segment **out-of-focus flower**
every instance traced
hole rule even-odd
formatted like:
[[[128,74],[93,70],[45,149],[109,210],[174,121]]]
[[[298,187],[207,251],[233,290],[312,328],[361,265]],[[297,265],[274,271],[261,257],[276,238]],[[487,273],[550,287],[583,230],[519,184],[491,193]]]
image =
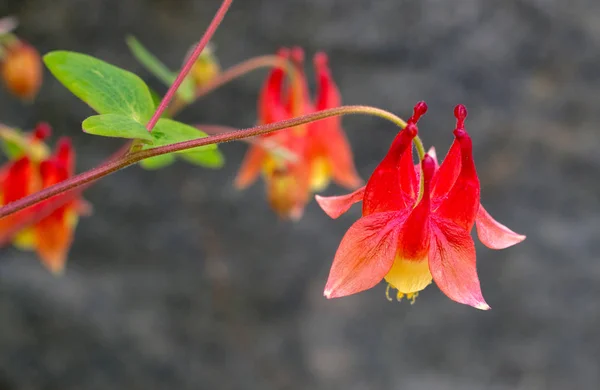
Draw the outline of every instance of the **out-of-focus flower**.
[[[67,254],[72,242],[75,228],[79,216],[89,214],[90,206],[80,197],[74,198],[65,193],[6,217],[0,219],[0,242],[12,241],[15,246],[24,250],[35,250],[46,267],[54,273],[60,273],[64,268]],[[4,205],[65,180],[74,174],[75,153],[69,139],[64,137],[58,141],[54,154],[38,159],[39,156],[28,154],[28,150],[5,165],[0,171],[0,204]],[[49,135],[49,127],[38,127],[28,138],[32,143],[41,142]]]
[[[41,58],[39,52],[31,45],[23,41],[15,40],[3,47],[3,53],[0,62],[0,72],[5,87],[15,96],[25,101],[30,101],[35,98],[41,86],[42,82],[43,74]]]
[[[235,184],[239,188],[244,188],[253,183],[261,172],[266,182],[267,194],[270,204],[281,217],[296,219],[300,217],[312,191],[319,191],[327,186],[331,178],[340,185],[352,189],[360,185],[361,181],[355,169],[349,144],[342,130],[339,118],[331,118],[289,129],[260,137],[261,140],[268,140],[269,144],[279,146],[292,153],[293,158],[283,158],[275,154],[260,142],[251,146],[238,173]],[[286,84],[286,70],[282,67],[276,67],[269,74],[259,96],[258,111],[258,124],[267,124],[311,113],[316,110],[321,110],[341,106],[341,100],[339,91],[331,75],[326,54],[318,53],[314,59],[318,88],[315,100],[311,100],[304,71],[304,51],[300,48],[296,47],[291,49],[283,48],[278,53],[279,57],[292,63],[288,81]]]
[[[190,76],[193,81],[197,89],[202,87],[214,79],[221,71],[220,65],[210,46],[207,46],[202,52],[194,64],[190,72]]]
[[[455,140],[442,164],[438,167],[434,151],[429,151],[415,170],[412,154],[412,141],[417,133],[416,123],[426,110],[425,103],[418,103],[406,128],[398,134],[386,156],[373,173],[366,186],[349,195],[336,197],[317,197],[318,202],[328,215],[335,219],[350,208],[353,203],[363,201],[363,215],[346,233],[336,254],[325,290],[325,295],[329,298],[350,295],[370,288],[385,279],[389,288],[398,289],[397,298],[406,297],[414,301],[419,292],[433,281],[452,300],[481,309],[490,309],[481,293],[475,262],[475,249],[470,233],[476,223],[481,242],[493,249],[502,249],[522,241],[526,237],[517,234],[495,221],[480,205],[480,186],[472,156],[472,142],[464,127],[467,110],[459,104],[455,110],[457,125],[454,131]],[[423,188],[419,186],[421,173],[423,177]]]

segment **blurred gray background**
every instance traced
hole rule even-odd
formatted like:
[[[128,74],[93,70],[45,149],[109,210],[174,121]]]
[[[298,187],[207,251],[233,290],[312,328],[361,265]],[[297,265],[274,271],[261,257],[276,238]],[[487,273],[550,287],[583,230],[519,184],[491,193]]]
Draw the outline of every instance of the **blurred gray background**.
[[[529,238],[521,245],[499,252],[478,246],[478,266],[485,296],[493,309],[486,313],[451,302],[432,285],[420,295],[415,305],[387,302],[383,285],[353,297],[329,301],[321,296],[331,262],[343,233],[360,214],[358,206],[338,221],[329,220],[312,201],[300,223],[282,222],[267,208],[262,183],[238,193],[231,184],[247,145],[242,143],[222,146],[228,165],[219,172],[179,164],[155,173],[132,167],[100,181],[85,194],[95,207],[95,215],[80,222],[65,276],[56,279],[42,268],[34,255],[3,248],[0,266],[0,390],[185,389],[440,389],[599,389],[600,377],[600,265],[599,261],[600,193],[600,1],[590,0],[237,0],[214,39],[218,56],[225,68],[252,56],[271,53],[283,45],[303,45],[309,56],[319,49],[327,52],[346,104],[377,105],[407,118],[416,100],[426,100],[431,109],[420,125],[423,139],[443,156],[452,139],[454,105],[464,103],[469,109],[468,129],[473,136],[485,207],[501,221]],[[189,46],[198,39],[220,3],[216,0],[1,0],[0,15],[16,15],[22,22],[17,32],[43,52],[58,49],[83,51],[138,73],[155,88],[165,91],[129,54],[123,38],[132,33],[174,69],[179,66]],[[92,112],[47,74],[40,96],[34,105],[25,105],[0,92],[0,121],[29,129],[39,120],[50,121],[57,133],[73,136],[79,152],[78,170],[94,167],[121,143],[82,134],[79,123]],[[254,123],[257,92],[266,73],[262,70],[228,85],[183,112],[180,120],[248,127]],[[393,125],[369,117],[351,117],[343,119],[361,174],[366,178],[383,156],[395,132]],[[342,189],[331,187],[326,193],[341,193]]]

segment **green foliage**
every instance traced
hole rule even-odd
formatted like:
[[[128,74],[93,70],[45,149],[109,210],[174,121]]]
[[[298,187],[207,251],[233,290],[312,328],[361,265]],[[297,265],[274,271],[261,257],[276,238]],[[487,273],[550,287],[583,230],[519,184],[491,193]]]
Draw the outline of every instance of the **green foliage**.
[[[224,164],[225,161],[223,156],[218,149],[199,152],[189,152],[179,153],[180,157],[184,160],[191,164],[200,166],[208,168],[221,168]]]
[[[82,128],[86,133],[110,137],[116,137],[143,141],[145,149],[206,137],[207,134],[193,127],[177,121],[161,117],[152,131],[148,132],[145,126],[153,114],[160,99],[156,93],[152,93],[144,81],[134,74],[87,55],[71,52],[57,51],[44,55],[44,62],[56,78],[68,89],[100,114],[90,117],[83,121]],[[211,168],[217,168],[223,166],[224,160],[216,145],[212,144],[176,153],[184,160],[193,164]],[[169,84],[175,77],[149,53],[133,37],[128,40],[133,52],[158,74]],[[175,156],[171,154],[144,159],[139,165],[147,169],[158,169],[169,165],[175,160]]]
[[[177,73],[170,71],[168,67],[164,64],[144,47],[134,36],[127,36],[126,42],[133,55],[144,67],[158,79],[166,85],[169,86],[174,82],[177,76]],[[177,91],[177,95],[183,100],[188,103],[194,101],[194,85],[192,80],[188,77],[186,78]]]
[[[132,118],[124,115],[114,114],[106,114],[100,115],[92,116],[83,121],[82,126],[83,130],[89,134],[99,135],[109,137],[114,137],[130,139],[139,139],[151,143],[155,142],[153,136],[147,131],[146,127]]]
[[[153,147],[162,146],[185,141],[206,137],[207,134],[198,129],[183,123],[173,120],[161,117],[151,134],[153,138],[153,145],[146,145],[143,149],[149,149]],[[176,153],[179,157],[192,164],[210,168],[218,168],[224,165],[224,157],[217,148],[217,144],[211,144]],[[141,165],[148,169],[156,169],[168,165],[173,162],[165,159],[164,161],[156,160]]]
[[[74,52],[60,51],[55,51],[44,56],[44,62],[54,76],[69,90],[100,114],[118,114],[130,117],[140,123],[146,123],[151,117],[154,112],[155,107],[148,88],[142,79],[132,73],[90,56]]]
[[[140,166],[148,170],[157,170],[163,168],[172,164],[176,160],[173,154],[164,154],[166,155],[161,155],[145,159],[139,162]]]

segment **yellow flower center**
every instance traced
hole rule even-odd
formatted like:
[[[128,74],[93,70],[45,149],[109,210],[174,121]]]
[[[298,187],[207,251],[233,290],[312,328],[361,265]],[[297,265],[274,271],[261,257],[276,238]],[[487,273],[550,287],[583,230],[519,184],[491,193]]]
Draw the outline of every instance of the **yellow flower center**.
[[[331,172],[330,165],[326,157],[318,157],[313,160],[311,166],[311,188],[314,192],[318,192],[324,190],[328,185],[330,180]]]
[[[413,303],[418,295],[418,293],[427,287],[432,281],[432,276],[429,269],[427,257],[416,260],[404,258],[397,256],[391,269],[385,277],[388,284],[386,291],[386,297],[391,301],[390,290],[392,288],[397,290],[396,299],[399,301],[405,297]]]

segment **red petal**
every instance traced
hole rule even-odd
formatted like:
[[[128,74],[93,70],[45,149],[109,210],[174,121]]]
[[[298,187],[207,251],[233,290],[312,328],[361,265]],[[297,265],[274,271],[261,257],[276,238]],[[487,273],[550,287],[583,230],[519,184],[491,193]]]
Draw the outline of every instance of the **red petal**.
[[[364,195],[365,187],[363,186],[354,192],[346,195],[338,196],[325,197],[318,195],[315,196],[316,201],[326,214],[335,220],[337,218],[350,209],[351,206],[356,203],[362,201]]]
[[[435,164],[435,170],[437,171],[439,168],[439,164],[435,147],[432,146],[427,152],[426,154],[430,156],[433,160]]]
[[[27,195],[32,192],[30,186],[30,184],[34,175],[34,165],[28,157],[22,157],[9,165],[6,175],[2,184],[2,189],[3,205],[19,199]]]
[[[401,157],[399,166],[400,186],[403,196],[407,200],[407,204],[412,203],[418,198],[420,184],[419,180],[420,174],[420,168],[415,170],[412,147],[411,145]]]
[[[460,172],[461,166],[461,160],[460,145],[455,139],[432,181],[432,201],[434,204],[440,201],[443,197],[447,195],[456,181]]]
[[[504,249],[524,241],[527,236],[518,234],[498,222],[480,205],[477,215],[476,222],[477,233],[480,241],[489,248],[494,249]]]
[[[56,156],[58,160],[63,164],[67,171],[69,177],[73,175],[75,170],[75,152],[72,145],[71,140],[67,137],[62,137],[57,141],[56,152]]]
[[[74,202],[70,202],[53,211],[48,217],[42,219],[35,225],[36,239],[36,249],[42,261],[52,272],[57,273],[62,272],[66,260],[66,256],[72,243],[74,228],[68,218],[72,214],[73,219],[75,212],[72,207]],[[40,164],[40,170],[44,188],[50,186],[67,179],[68,175],[67,167],[58,158],[44,161]]]
[[[67,218],[68,208],[62,207],[55,211],[49,216],[41,220],[35,225],[36,241],[36,250],[41,259],[42,263],[53,273],[60,273],[64,268],[67,254],[73,240],[73,227],[69,225]]]
[[[409,124],[406,128],[399,133],[394,140],[391,147],[384,159],[376,168],[366,186],[365,195],[363,201],[363,215],[367,215],[378,212],[397,211],[411,208],[417,199],[406,197],[407,190],[403,186],[401,179],[401,175],[414,175],[414,168],[412,162],[408,168],[406,164],[400,164],[403,156],[412,146],[412,140],[418,131],[414,124]]]
[[[357,293],[373,287],[381,281],[392,267],[396,255],[398,243],[398,236],[402,225],[407,217],[405,212],[386,212],[384,213],[377,213],[361,218],[350,227],[341,242],[334,259],[324,293],[327,298],[333,298],[345,296]]]
[[[262,166],[267,154],[263,148],[257,145],[251,145],[247,151],[241,166],[235,180],[235,186],[240,189],[244,189],[254,182],[260,173],[262,168]]]
[[[267,124],[282,120],[287,118],[287,114],[282,99],[282,90],[285,74],[283,67],[276,67],[271,70],[260,92],[258,108],[259,124]],[[286,60],[289,58],[289,50],[285,49],[281,49],[278,54],[279,58]]]
[[[353,189],[361,185],[362,181],[355,168],[350,145],[341,127],[341,117],[336,116],[315,122],[310,126],[311,154],[314,158],[324,156],[329,162],[332,178],[342,186]],[[318,90],[315,105],[318,111],[341,106],[341,98],[339,90],[332,77],[328,64],[327,56],[323,53],[317,53],[314,58],[315,71],[317,75],[318,85]]]
[[[7,165],[1,186],[1,204],[5,205],[21,198],[39,189],[41,184],[35,166],[28,157],[23,157]],[[35,207],[31,207],[0,219],[0,242],[4,243],[12,238],[11,235],[17,225],[21,224],[35,212]]]
[[[399,250],[399,254],[402,258],[415,260],[422,259],[427,256],[427,252],[429,248],[430,228],[430,190],[431,180],[435,170],[435,160],[426,154],[421,164],[424,178],[424,189],[422,198],[418,204],[412,209],[401,231]]]
[[[293,117],[307,114],[313,111],[314,109],[311,102],[306,77],[304,70],[304,52],[302,48],[298,47],[293,47],[290,54],[291,60],[294,66],[295,73],[292,75],[290,85],[287,91],[286,104],[287,112]]]
[[[429,267],[434,280],[442,292],[454,301],[475,307],[482,310],[490,309],[482,295],[476,268],[476,256],[474,244],[468,232],[456,224],[446,221],[432,223],[432,231],[431,244],[429,252]]]
[[[455,130],[456,139],[460,145],[461,163],[461,168],[460,173],[454,185],[448,194],[442,201],[435,213],[441,217],[452,221],[468,231],[473,227],[480,203],[480,186],[472,156],[472,142],[465,130]],[[443,173],[441,167],[437,174]]]
[[[52,132],[52,127],[46,122],[38,122],[33,130],[32,137],[34,139],[39,141],[43,141],[51,136]]]

